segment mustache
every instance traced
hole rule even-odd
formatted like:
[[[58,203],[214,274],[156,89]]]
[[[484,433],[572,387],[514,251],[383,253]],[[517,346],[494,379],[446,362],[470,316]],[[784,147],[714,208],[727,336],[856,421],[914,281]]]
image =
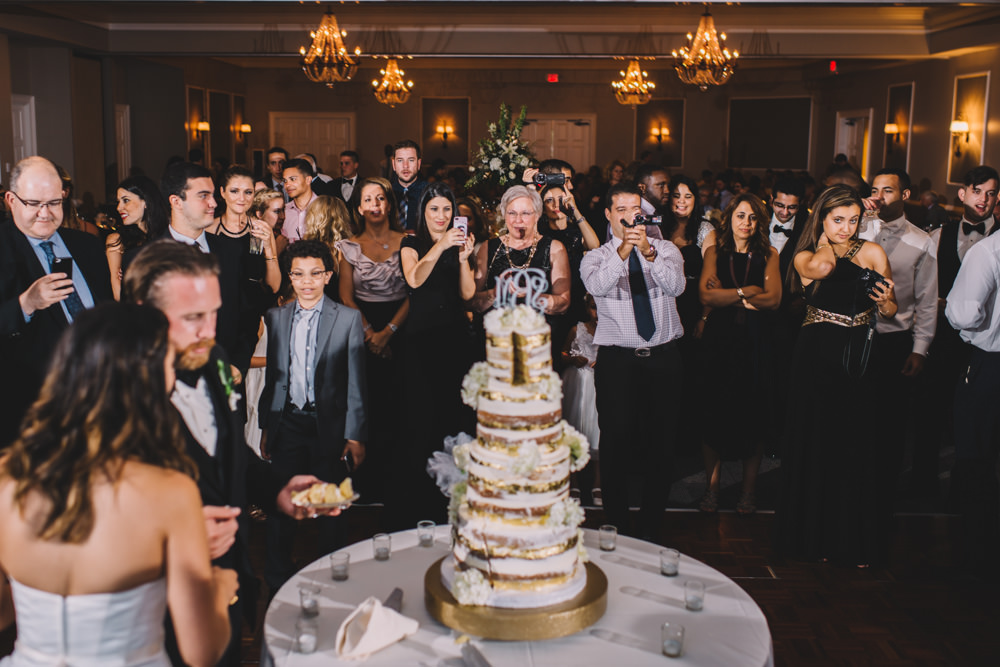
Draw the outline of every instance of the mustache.
[[[210,351],[216,344],[215,337],[193,343],[178,351],[176,357],[175,365],[178,369],[185,370],[196,370],[202,367],[207,362],[208,354],[204,352],[195,352],[196,349],[205,348]]]

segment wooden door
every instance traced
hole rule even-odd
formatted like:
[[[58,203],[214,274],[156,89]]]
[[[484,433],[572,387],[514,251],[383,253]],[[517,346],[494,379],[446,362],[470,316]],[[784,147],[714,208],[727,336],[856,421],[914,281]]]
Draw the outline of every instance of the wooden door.
[[[539,161],[555,157],[570,163],[576,171],[585,171],[594,161],[594,148],[595,117],[588,117],[568,119],[561,117],[529,118],[522,132],[522,139],[531,142],[530,147]]]
[[[284,147],[291,156],[303,153],[310,153],[315,155],[319,167],[327,174],[335,177],[339,176],[339,156],[342,151],[355,149],[355,113],[293,112],[270,112],[270,144]]]

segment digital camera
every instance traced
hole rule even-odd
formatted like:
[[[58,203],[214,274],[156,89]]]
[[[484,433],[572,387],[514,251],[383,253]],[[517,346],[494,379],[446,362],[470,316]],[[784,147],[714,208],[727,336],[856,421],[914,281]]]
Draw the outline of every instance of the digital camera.
[[[648,226],[650,225],[655,226],[660,226],[662,223],[662,216],[646,215],[647,214],[638,213],[633,219],[631,223],[623,219],[622,224],[627,227],[633,227],[641,225]]]
[[[536,186],[543,187],[551,185],[564,185],[566,181],[566,177],[564,173],[546,174],[538,171],[533,177],[533,182]]]

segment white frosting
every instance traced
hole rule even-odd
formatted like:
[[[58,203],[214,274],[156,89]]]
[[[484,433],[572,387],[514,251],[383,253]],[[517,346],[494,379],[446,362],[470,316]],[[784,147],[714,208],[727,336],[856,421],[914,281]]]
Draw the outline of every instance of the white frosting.
[[[538,608],[558,604],[573,598],[583,591],[586,583],[586,571],[584,565],[578,564],[570,580],[560,585],[539,586],[536,590],[493,590],[485,604],[492,607],[507,608]],[[441,568],[442,581],[446,588],[451,589],[452,583],[458,571],[458,564],[454,558],[447,558],[442,561]]]
[[[526,440],[534,440],[540,443],[557,440],[562,433],[562,426],[561,422],[552,426],[533,430],[519,430],[488,427],[481,424],[477,424],[477,435],[481,438],[493,442],[502,442],[515,443]]]

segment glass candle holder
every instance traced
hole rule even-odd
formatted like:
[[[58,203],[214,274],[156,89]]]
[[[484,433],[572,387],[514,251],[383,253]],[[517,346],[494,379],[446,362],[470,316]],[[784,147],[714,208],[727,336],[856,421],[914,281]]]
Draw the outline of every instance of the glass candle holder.
[[[617,529],[614,525],[605,524],[599,527],[599,546],[602,551],[614,551],[616,547]]]
[[[391,535],[384,533],[379,533],[372,538],[373,542],[373,556],[376,561],[384,561],[389,560],[391,553]]]

